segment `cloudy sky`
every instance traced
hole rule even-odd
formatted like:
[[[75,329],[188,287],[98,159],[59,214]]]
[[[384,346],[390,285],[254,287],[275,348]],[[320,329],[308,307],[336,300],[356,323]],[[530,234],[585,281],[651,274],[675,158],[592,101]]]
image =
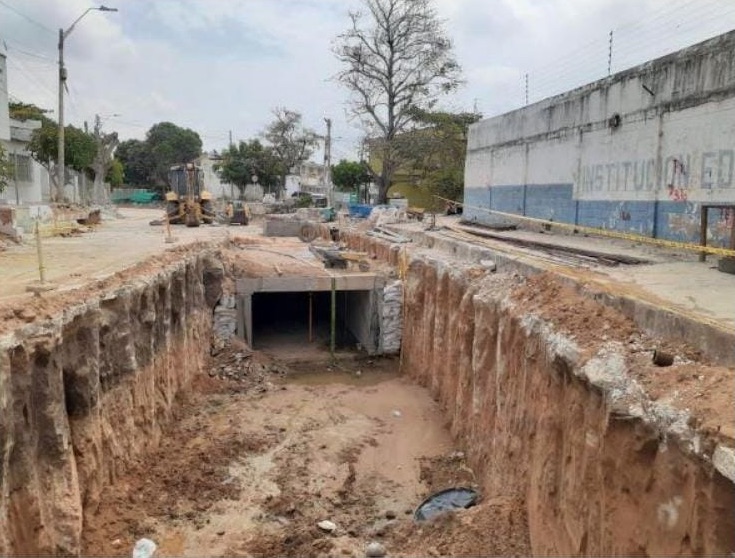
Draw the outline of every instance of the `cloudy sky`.
[[[340,69],[329,48],[333,40],[348,24],[347,11],[358,8],[361,0],[104,0],[106,5],[120,9],[118,13],[89,12],[64,43],[69,89],[65,113],[66,121],[78,125],[101,114],[106,130],[117,130],[123,138],[142,138],[153,123],[167,121],[197,130],[208,150],[225,148],[230,130],[236,140],[255,137],[271,119],[271,109],[281,105],[301,112],[307,125],[323,132],[325,116],[333,118],[334,158],[354,156],[361,131],[346,115],[347,92],[330,78]],[[607,75],[609,34],[613,30],[612,72],[620,70],[735,28],[735,0],[434,0],[463,70],[466,83],[459,92],[444,100],[444,109],[477,110],[490,117],[525,104],[525,77],[528,73],[530,103]],[[58,28],[67,28],[86,8],[99,5],[86,0],[0,0],[0,46],[7,54],[10,97],[54,110],[57,104],[56,71]]]

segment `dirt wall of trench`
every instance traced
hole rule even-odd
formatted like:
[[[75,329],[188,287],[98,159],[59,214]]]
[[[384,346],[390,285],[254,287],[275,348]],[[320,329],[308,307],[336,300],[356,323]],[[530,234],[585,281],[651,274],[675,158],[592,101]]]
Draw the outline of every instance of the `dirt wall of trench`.
[[[95,509],[101,489],[113,481],[138,454],[158,445],[162,425],[169,417],[175,397],[202,367],[209,350],[213,306],[218,297],[223,268],[209,253],[187,255],[180,261],[72,307],[46,321],[33,323],[0,339],[0,487],[0,554],[78,554],[85,513]]]
[[[507,276],[493,275],[437,260],[414,258],[408,268],[402,360],[402,370],[431,389],[446,411],[454,435],[462,440],[487,496],[517,496],[525,500],[534,555],[723,555],[735,550],[735,490],[732,482],[717,472],[702,457],[690,454],[686,440],[678,440],[664,428],[620,409],[610,391],[587,380],[596,376],[590,354],[537,318],[531,317],[515,304]]]

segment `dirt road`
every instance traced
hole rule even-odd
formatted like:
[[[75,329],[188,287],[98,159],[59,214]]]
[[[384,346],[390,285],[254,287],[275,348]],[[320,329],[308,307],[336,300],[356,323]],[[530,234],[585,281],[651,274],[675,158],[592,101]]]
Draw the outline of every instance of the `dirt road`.
[[[88,232],[69,237],[58,237],[46,238],[42,240],[47,280],[53,283],[61,290],[76,288],[87,282],[105,278],[134,264],[172,248],[204,240],[225,239],[231,230],[242,232],[252,228],[253,235],[259,233],[261,227],[202,226],[194,229],[181,226],[171,227],[176,242],[166,243],[165,227],[149,225],[150,220],[161,219],[161,210],[133,208],[119,210],[120,218],[106,220]],[[22,245],[12,245],[0,255],[0,301],[23,296],[31,296],[25,290],[27,285],[39,279],[39,274],[35,240],[30,234]]]
[[[457,485],[473,485],[474,477],[443,425],[442,415],[425,390],[397,376],[395,360],[356,362],[332,369],[311,367],[310,373],[276,377],[246,387],[218,378],[202,378],[158,451],[138,464],[104,494],[101,506],[85,519],[85,555],[126,555],[138,537],[146,536],[159,544],[159,556],[193,556],[216,555],[265,556],[363,555],[370,541],[381,541],[392,555],[464,553],[526,553],[528,549],[522,513],[507,503],[491,503],[489,515],[470,510],[436,524],[416,524],[412,519],[413,510],[430,491]],[[317,526],[325,519],[336,525],[332,533]],[[492,516],[496,526],[471,527]],[[491,539],[505,528],[501,543]],[[516,527],[507,533],[513,515]],[[469,528],[473,535],[461,535]]]

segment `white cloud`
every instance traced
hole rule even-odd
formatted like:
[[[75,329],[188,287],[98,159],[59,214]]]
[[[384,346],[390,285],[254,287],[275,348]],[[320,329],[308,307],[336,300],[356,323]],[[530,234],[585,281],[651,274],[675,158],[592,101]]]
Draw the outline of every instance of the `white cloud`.
[[[329,48],[335,36],[347,26],[347,10],[360,6],[360,0],[104,0],[108,5],[120,8],[118,13],[89,12],[65,42],[70,91],[66,120],[78,125],[99,115],[121,114],[107,119],[107,126],[118,130],[123,137],[141,137],[152,124],[166,119],[201,132],[207,149],[225,146],[229,129],[242,140],[256,135],[270,121],[272,107],[285,106],[302,112],[306,124],[321,131],[325,115],[334,120],[335,152],[342,156],[353,154],[360,134],[346,117],[345,104],[349,93],[329,79],[339,68]],[[615,28],[614,71],[735,27],[735,7],[730,0],[525,0],[436,0],[437,9],[454,41],[457,57],[465,71],[466,86],[444,104],[456,110],[469,110],[475,103],[487,115],[512,109],[523,103],[523,74],[529,73],[531,100],[601,77],[606,73],[608,30]],[[49,108],[56,108],[56,44],[58,27],[68,27],[86,8],[97,5],[90,0],[2,0],[41,25],[34,24],[0,3],[0,39],[8,42],[10,92],[14,97]]]

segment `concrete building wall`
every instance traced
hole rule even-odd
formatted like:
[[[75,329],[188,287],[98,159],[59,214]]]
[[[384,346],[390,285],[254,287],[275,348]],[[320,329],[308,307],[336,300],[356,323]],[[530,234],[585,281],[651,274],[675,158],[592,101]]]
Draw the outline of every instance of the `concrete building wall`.
[[[232,199],[239,197],[239,191],[237,187],[233,185],[223,183],[215,170],[215,166],[221,162],[221,157],[215,153],[205,153],[200,157],[199,161],[204,177],[204,183],[206,190],[212,193],[215,199]]]
[[[591,84],[470,126],[465,176],[465,218],[487,223],[497,220],[486,209],[584,225],[621,230],[677,240],[697,241],[699,233],[699,209],[701,203],[735,203],[735,32],[731,32]],[[710,209],[710,241],[722,245],[728,240],[735,209]]]

